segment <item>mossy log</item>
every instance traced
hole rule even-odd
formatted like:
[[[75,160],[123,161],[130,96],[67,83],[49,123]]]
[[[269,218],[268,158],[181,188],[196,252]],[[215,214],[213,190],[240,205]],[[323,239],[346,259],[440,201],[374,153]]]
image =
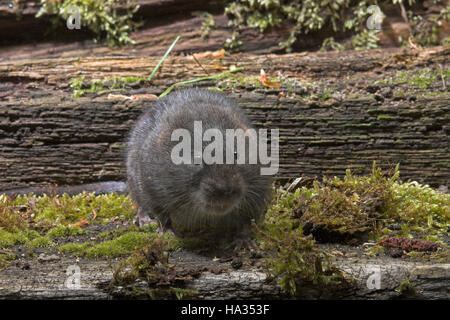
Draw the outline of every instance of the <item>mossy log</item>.
[[[228,17],[224,14],[225,0],[137,0],[136,2],[140,7],[133,19],[144,24],[130,35],[136,44],[118,48],[105,48],[101,42],[93,43],[94,35],[84,26],[79,30],[68,30],[62,22],[58,29],[52,32],[52,23],[47,15],[40,18],[35,17],[40,7],[40,0],[22,0],[18,1],[0,0],[0,51],[0,59],[9,59],[35,57],[87,56],[120,55],[128,55],[131,51],[134,55],[147,56],[162,55],[176,36],[181,35],[181,39],[172,52],[187,54],[209,50],[218,50],[224,46],[226,39],[231,39],[234,31],[230,26]],[[258,53],[285,53],[278,44],[287,40],[294,23],[289,21],[283,21],[280,26],[267,29],[262,35],[259,29],[241,26],[238,39],[243,44],[238,47],[239,52]],[[397,47],[401,45],[398,39],[407,39],[410,35],[410,26],[403,20],[399,5],[384,3],[383,8],[385,16],[382,31],[378,34],[380,47]],[[324,39],[333,37],[337,40],[349,43],[353,33],[348,31],[335,34],[331,24],[325,24],[323,29],[300,35],[293,45],[294,51],[319,50]],[[436,15],[436,7],[417,2],[411,9],[425,20]],[[197,16],[202,12],[213,14],[214,26],[205,38],[203,34],[202,25],[206,18]],[[450,25],[444,22],[438,29],[440,40],[448,36]]]
[[[289,178],[301,176],[343,176],[347,167],[358,173],[368,172],[374,159],[383,167],[400,163],[401,177],[405,180],[410,179],[436,186],[447,185],[450,180],[449,124],[450,102],[448,79],[439,77],[439,70],[445,70],[450,54],[450,48],[438,47],[419,51],[391,49],[337,53],[319,53],[257,56],[251,55],[233,55],[220,60],[200,58],[201,68],[191,56],[168,58],[158,74],[154,84],[142,83],[132,84],[124,89],[92,93],[80,98],[72,98],[69,84],[73,78],[84,76],[86,81],[111,77],[147,77],[160,58],[126,57],[55,58],[6,61],[0,64],[0,190],[55,184],[73,185],[103,181],[124,181],[124,152],[127,135],[133,123],[143,110],[151,105],[151,101],[145,99],[131,100],[108,99],[108,94],[160,94],[172,83],[209,74],[217,74],[234,66],[243,67],[244,73],[237,74],[225,93],[236,99],[257,127],[280,130],[280,169],[278,177]],[[437,75],[425,90],[407,82],[395,83],[396,74],[405,70],[419,75],[423,70],[437,70]],[[287,82],[279,89],[261,87],[259,83],[259,74],[262,67],[270,77],[279,73],[295,82]],[[199,86],[212,87],[217,85],[217,81],[199,82]]]
[[[147,298],[143,292],[149,294],[151,289],[145,281],[138,281],[127,287],[116,287],[112,290],[107,289],[113,275],[113,263],[102,260],[86,260],[57,256],[47,260],[42,259],[34,264],[25,264],[19,261],[0,271],[0,299],[102,299]],[[298,289],[298,298],[309,299],[448,299],[450,283],[450,264],[437,264],[397,261],[393,259],[362,259],[355,261],[350,259],[339,263],[348,276],[354,277],[352,284],[329,287],[319,285],[305,284]],[[190,298],[196,299],[279,299],[288,298],[276,282],[268,281],[266,274],[260,269],[253,268],[240,270],[233,270],[229,263],[220,263],[207,258],[183,251],[172,256],[171,262],[177,265],[202,266],[212,266],[223,269],[221,273],[203,272],[195,279],[183,281],[182,288],[198,292]],[[67,282],[72,273],[67,273],[69,265],[79,267],[80,282]],[[401,290],[401,286],[406,281],[410,282],[409,290]]]

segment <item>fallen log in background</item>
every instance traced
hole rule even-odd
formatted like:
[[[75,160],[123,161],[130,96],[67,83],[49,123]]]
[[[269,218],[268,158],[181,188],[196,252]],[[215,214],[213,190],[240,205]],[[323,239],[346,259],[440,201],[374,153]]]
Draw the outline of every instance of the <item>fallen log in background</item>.
[[[449,48],[434,48],[411,54],[398,49],[358,52],[254,56],[250,55],[232,56],[219,61],[208,59],[200,61],[208,74],[216,74],[229,69],[231,65],[244,67],[245,73],[242,77],[253,75],[257,78],[262,67],[270,76],[280,72],[285,76],[300,81],[292,87],[279,89],[259,88],[244,82],[227,91],[230,96],[235,97],[257,127],[280,130],[280,169],[278,177],[291,178],[304,174],[308,176],[342,176],[346,168],[354,169],[358,173],[368,172],[374,159],[384,166],[400,164],[401,178],[415,180],[436,186],[447,185],[450,180],[449,131],[450,96],[448,90],[435,95],[427,95],[412,88],[408,95],[384,97],[372,93],[384,89],[395,91],[396,84],[373,84],[378,80],[390,77],[403,68],[420,68],[446,65],[450,52]],[[49,184],[77,184],[124,179],[124,153],[127,134],[135,120],[144,109],[152,104],[150,100],[107,100],[107,94],[96,93],[84,98],[72,98],[69,83],[75,77],[84,76],[87,80],[115,76],[147,76],[157,62],[157,58],[127,57],[106,57],[102,58],[72,58],[21,60],[0,63],[0,190],[4,190]],[[158,86],[140,86],[117,92],[126,95],[148,93],[159,94],[173,82],[206,75],[191,57],[175,57],[167,60],[158,75]],[[320,99],[307,99],[308,91],[300,83],[319,81],[338,94],[344,91],[351,92],[342,98]],[[198,85],[215,87],[216,83],[209,81]],[[429,92],[442,91],[442,88],[430,88]],[[291,96],[279,96],[281,91]]]
[[[223,11],[228,0],[137,0],[136,2],[140,7],[135,16],[135,20],[144,22],[143,26],[130,35],[136,44],[118,48],[107,48],[101,43],[93,43],[94,35],[84,26],[79,30],[68,30],[63,23],[56,31],[50,32],[52,24],[48,16],[38,18],[34,17],[40,8],[40,0],[22,0],[18,1],[0,0],[0,60],[5,59],[48,57],[69,57],[119,55],[161,56],[176,36],[181,35],[181,39],[173,50],[174,53],[188,54],[222,48],[226,40],[232,38],[234,30],[229,26],[229,20]],[[243,44],[238,48],[239,52],[250,52],[254,54],[285,53],[278,44],[287,40],[293,25],[291,21],[283,21],[279,27],[270,28],[262,35],[258,28],[242,27],[238,38]],[[384,3],[383,8],[385,16],[382,31],[378,34],[380,47],[401,47],[400,38],[407,39],[410,34],[410,26],[403,20],[399,5]],[[335,33],[330,24],[325,24],[323,29],[302,34],[293,45],[294,52],[319,50],[324,39],[332,37],[339,41],[348,42],[352,36],[352,32]],[[441,7],[418,2],[410,8],[424,20],[434,17]],[[209,32],[207,38],[202,38],[202,24],[206,19],[197,15],[205,12],[212,14],[215,22],[214,28]],[[438,29],[439,38],[443,39],[449,34],[450,26],[445,21]],[[8,7],[13,3],[13,8]]]

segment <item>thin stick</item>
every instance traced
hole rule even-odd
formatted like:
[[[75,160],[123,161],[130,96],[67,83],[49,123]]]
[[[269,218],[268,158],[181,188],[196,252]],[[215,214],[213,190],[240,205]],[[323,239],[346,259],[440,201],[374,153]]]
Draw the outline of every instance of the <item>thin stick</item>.
[[[444,91],[447,90],[446,80],[446,76],[445,78],[443,70],[442,65],[438,65],[440,66],[440,74],[442,81]]]
[[[153,70],[149,77],[148,76],[148,81],[150,81],[153,77],[154,75],[160,67],[163,62],[171,51],[174,46],[179,39],[180,37],[181,36],[177,36],[177,37],[173,42],[164,55],[160,60]]]
[[[401,11],[401,15],[403,19],[406,23],[409,30],[410,34],[412,34],[412,31],[406,11],[405,7],[403,3],[403,0],[399,1],[399,3]]]
[[[162,93],[159,97],[160,98],[161,98],[168,94],[175,87],[180,85],[185,84],[193,83],[207,80],[216,79],[220,79],[226,76],[227,74],[236,72],[244,70],[243,69],[243,67],[239,67],[232,70],[226,71],[217,75],[210,76],[193,79],[179,82],[172,85]]]
[[[192,56],[197,63],[208,76],[209,76],[209,74],[207,70],[206,71],[200,62],[199,62],[195,56],[195,54],[192,54]]]

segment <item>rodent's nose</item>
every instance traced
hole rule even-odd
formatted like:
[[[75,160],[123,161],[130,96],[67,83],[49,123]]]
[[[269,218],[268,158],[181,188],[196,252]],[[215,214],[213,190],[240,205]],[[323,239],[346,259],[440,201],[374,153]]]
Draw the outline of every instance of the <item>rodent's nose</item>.
[[[218,200],[236,200],[241,197],[244,191],[243,188],[243,177],[236,170],[233,166],[222,165],[218,166],[208,166],[204,172],[201,183],[204,194],[210,201]]]
[[[223,187],[217,187],[215,191],[219,196],[223,196],[230,197],[234,196],[239,195],[240,191],[239,189],[233,186],[225,186]]]
[[[231,197],[239,194],[240,190],[234,186],[226,184],[219,184],[215,183],[210,190],[213,195],[219,197]]]
[[[214,180],[204,181],[203,187],[209,197],[214,199],[239,197],[241,195],[242,191],[239,184],[235,182],[226,183],[222,183]]]

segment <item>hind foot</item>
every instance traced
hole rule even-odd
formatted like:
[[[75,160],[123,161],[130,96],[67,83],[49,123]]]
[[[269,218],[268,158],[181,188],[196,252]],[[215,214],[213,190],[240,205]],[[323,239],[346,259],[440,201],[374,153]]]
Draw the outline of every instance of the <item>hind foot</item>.
[[[257,244],[256,243],[250,236],[250,231],[246,229],[238,233],[228,246],[227,245],[226,249],[235,251],[236,252],[243,250],[254,250],[258,248]]]
[[[235,252],[238,252],[242,250],[247,250],[251,251],[252,250],[256,250],[258,247],[255,241],[249,238],[244,239],[242,238],[238,238],[234,240],[233,240],[227,248],[227,249],[232,250]]]

